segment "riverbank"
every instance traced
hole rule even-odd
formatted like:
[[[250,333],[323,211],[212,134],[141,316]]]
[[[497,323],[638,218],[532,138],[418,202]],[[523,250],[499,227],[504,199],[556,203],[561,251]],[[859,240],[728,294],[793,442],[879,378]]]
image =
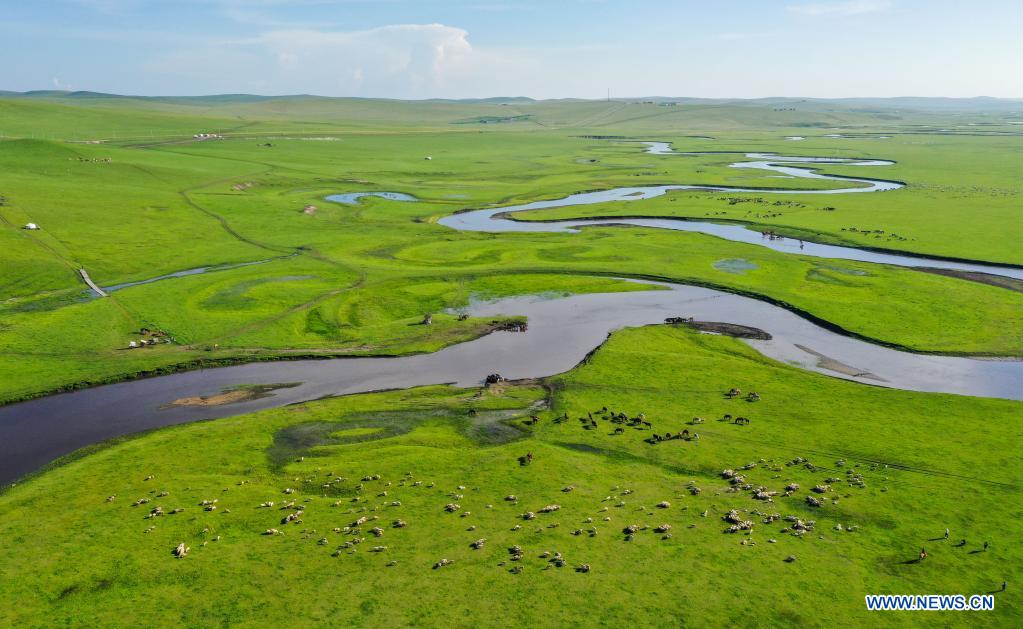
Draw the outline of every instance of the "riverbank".
[[[488,374],[500,374],[504,379],[545,378],[571,370],[602,344],[613,330],[659,324],[671,317],[691,318],[708,331],[739,335],[765,359],[859,383],[908,390],[1023,399],[1023,362],[978,360],[900,352],[837,333],[766,301],[699,287],[668,285],[669,290],[656,290],[583,294],[551,299],[522,296],[473,303],[466,309],[469,316],[496,322],[491,330],[509,329],[499,322],[507,312],[519,313],[530,325],[486,335],[433,352],[396,357],[327,359],[248,363],[197,372],[193,371],[94,388],[0,407],[0,460],[10,479],[75,449],[111,437],[161,426],[233,415],[308,401],[322,397],[446,383],[462,387],[478,386]],[[225,391],[273,386],[272,394],[221,398]],[[231,402],[217,405],[202,402],[210,399]],[[276,388],[279,382],[296,383],[289,388]]]
[[[782,240],[789,240],[788,246],[773,249],[801,255],[814,256],[813,250],[798,249],[798,242],[823,245],[830,245],[843,250],[868,252],[888,256],[908,258],[902,265],[914,269],[1006,288],[1018,285],[1015,281],[996,284],[984,277],[1006,277],[991,272],[945,269],[927,266],[911,266],[913,260],[976,266],[994,271],[1000,270],[1023,277],[1023,265],[985,260],[927,254],[896,248],[861,245],[837,235],[812,231],[798,227],[760,223],[754,221],[716,217],[709,221],[706,217],[647,214],[617,214],[595,215],[560,218],[542,218],[537,210],[506,210],[494,214],[489,218],[496,220],[516,221],[527,225],[535,223],[584,227],[588,224],[599,226],[616,224],[621,226],[630,225],[629,221],[675,221],[708,227],[706,233],[699,228],[683,230],[705,233],[734,241],[768,246],[772,241],[763,242],[764,234],[769,232]],[[749,231],[752,238],[733,239],[723,235],[712,227],[717,225],[740,226]],[[464,209],[455,214],[476,212],[480,210]],[[1022,281],[1014,276],[1007,279]],[[758,234],[761,242],[755,241]],[[838,259],[859,259],[850,257]],[[868,257],[860,261],[870,261]]]
[[[103,377],[72,382],[48,389],[14,395],[0,396],[0,406],[106,385],[183,373],[254,363],[331,359],[342,360],[364,358],[390,358],[421,354],[425,352],[384,353],[326,349],[315,351],[304,349],[262,349],[248,351],[226,348],[213,353],[230,355],[205,356]],[[856,332],[787,301],[746,289],[698,279],[652,274],[573,271],[573,275],[581,277],[618,278],[667,283],[672,285],[700,287],[753,299],[784,309],[817,326],[839,335],[902,352],[921,355],[969,358],[986,358],[1017,361],[1023,359],[1017,352],[948,352],[923,350]],[[550,273],[548,270],[515,269],[509,272],[525,275]],[[501,327],[495,324],[464,340],[474,340]],[[511,315],[505,319],[512,322],[523,320]]]
[[[528,410],[547,393],[534,387],[504,386],[500,392],[435,387],[328,399],[215,421],[167,428],[116,441],[0,492],[3,538],[21,540],[11,548],[5,620],[22,624],[68,617],[103,625],[143,616],[135,600],[150,600],[164,618],[187,624],[196,618],[285,623],[326,616],[347,624],[422,624],[422,609],[436,622],[485,622],[557,580],[558,605],[525,605],[519,617],[523,623],[571,623],[583,606],[615,623],[659,623],[673,613],[707,621],[737,612],[752,592],[779,594],[781,612],[742,611],[749,622],[868,622],[861,592],[883,591],[911,579],[934,591],[982,591],[1000,579],[1019,579],[1012,511],[1014,444],[1005,434],[1019,403],[919,394],[860,386],[766,362],[734,339],[659,325],[617,332],[584,364],[550,381],[551,409]],[[747,482],[780,493],[766,506],[783,517],[769,523],[755,515],[754,534],[726,533],[728,510],[765,510],[750,492],[732,491],[720,471],[743,468]],[[635,607],[647,583],[668,578],[683,585],[678,597]],[[624,428],[618,436],[599,410],[603,405],[631,416],[643,412],[652,429]],[[490,430],[471,421],[500,412],[515,437],[487,442]],[[919,522],[939,522],[970,542],[964,547],[926,540],[942,535]],[[311,598],[302,594],[336,577],[345,572],[339,596]],[[686,578],[694,570],[716,575],[724,564],[744,571],[739,593],[731,570],[708,583]],[[851,593],[807,616],[821,588]],[[647,444],[645,437],[698,431],[699,439]],[[304,506],[300,524],[280,524],[290,500]],[[729,387],[759,391],[758,403],[725,397]],[[811,533],[793,536],[787,516],[816,523]],[[361,534],[342,530],[364,515],[381,517]],[[482,585],[491,593],[468,611],[457,606]],[[37,566],[60,561],[74,563],[75,571],[51,575]],[[748,427],[722,421],[725,414],[749,416]],[[910,561],[923,544],[931,555],[923,566]],[[72,546],[53,544],[69,531],[77,532]],[[183,560],[170,554],[182,541],[190,550]],[[588,412],[594,412],[597,429],[582,427]],[[1013,616],[1008,598],[994,613]],[[269,610],[262,604],[267,596],[284,597]],[[780,490],[793,482],[801,487],[789,497]],[[807,496],[820,496],[822,507],[808,507]],[[561,569],[551,561],[556,551],[566,559]],[[928,434],[929,448],[919,449],[919,434]],[[612,592],[594,602],[594,587]],[[226,612],[220,600],[237,600]],[[158,506],[164,515],[144,518]],[[507,549],[523,549],[517,561]],[[516,458],[533,453],[527,466]],[[615,575],[633,574],[625,585]],[[811,490],[830,483],[823,495]]]

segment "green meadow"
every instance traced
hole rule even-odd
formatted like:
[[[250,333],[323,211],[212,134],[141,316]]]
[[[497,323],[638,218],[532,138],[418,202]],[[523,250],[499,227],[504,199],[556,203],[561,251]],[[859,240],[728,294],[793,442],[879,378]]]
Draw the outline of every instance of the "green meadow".
[[[440,387],[330,399],[249,415],[164,429],[84,453],[0,495],[5,564],[4,624],[251,624],[327,622],[348,625],[680,625],[754,622],[761,625],[916,624],[915,615],[876,616],[864,610],[864,593],[984,593],[1021,578],[1018,543],[1019,403],[883,390],[807,373],[771,362],[735,340],[657,326],[618,332],[586,364],[545,384],[469,390]],[[940,622],[950,625],[1010,626],[1019,613],[1016,594],[998,595],[994,614],[945,613]],[[698,431],[698,441],[643,442],[650,433],[601,419],[603,406],[632,417],[642,412],[658,432]],[[721,421],[724,414],[751,413],[750,403],[721,395],[732,385],[762,392],[749,427]],[[795,482],[800,489],[761,502],[721,476],[725,469],[737,470],[754,486],[778,492]],[[749,533],[725,533],[732,509],[754,525]],[[181,542],[191,548],[181,561],[170,554]],[[824,506],[809,507],[806,496],[819,496]],[[790,516],[813,529],[800,533]],[[542,417],[535,427],[525,422],[532,413]],[[167,515],[146,518],[157,506]],[[598,427],[586,430],[591,411]],[[280,522],[300,510],[299,521]],[[916,563],[921,546],[930,556]]]
[[[181,625],[331,622],[340,625],[917,625],[935,616],[868,614],[862,596],[872,593],[986,593],[1009,581],[992,614],[940,615],[945,625],[1013,626],[1019,615],[1019,492],[1020,402],[882,389],[830,378],[771,361],[737,340],[663,325],[618,331],[581,366],[550,379],[472,389],[432,387],[327,399],[116,439],[70,455],[0,493],[2,624]],[[522,295],[561,295],[650,289],[621,279],[654,279],[710,287],[769,301],[845,334],[912,352],[1018,359],[1023,353],[1023,290],[884,265],[819,259],[694,233],[616,226],[586,227],[578,233],[479,233],[455,231],[436,222],[453,212],[537,201],[623,186],[683,184],[824,190],[835,183],[728,166],[745,152],[893,160],[890,166],[823,165],[826,174],[899,180],[907,186],[892,192],[840,195],[676,191],[654,199],[520,213],[519,220],[612,216],[665,216],[735,222],[813,241],[1020,266],[1023,136],[985,111],[891,110],[815,102],[783,112],[757,102],[683,102],[674,107],[617,101],[384,101],[298,97],[135,98],[52,94],[0,98],[0,402],[179,370],[292,357],[392,356],[428,352],[477,338],[514,319],[457,316],[472,301]],[[699,432],[699,439],[647,444],[650,431],[615,422],[603,408],[647,419],[658,433]],[[414,202],[365,197],[352,205],[325,200],[332,193],[405,192]],[[660,140],[703,155],[650,155],[635,140]],[[162,331],[168,343],[128,350],[142,329]],[[756,404],[723,396],[731,386],[762,393]],[[732,509],[754,528],[726,534]],[[81,268],[110,295],[98,298],[82,283]],[[754,419],[747,427],[721,420],[746,412]],[[721,471],[734,469],[748,480],[732,485]],[[751,497],[759,487],[779,492],[768,501]],[[191,549],[182,560],[171,555],[180,542]],[[195,141],[195,133],[219,133],[223,139]]]

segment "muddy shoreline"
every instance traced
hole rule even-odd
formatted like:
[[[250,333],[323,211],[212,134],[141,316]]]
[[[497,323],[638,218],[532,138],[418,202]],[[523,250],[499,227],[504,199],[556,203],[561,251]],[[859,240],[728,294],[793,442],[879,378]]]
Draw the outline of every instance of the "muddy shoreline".
[[[430,352],[386,353],[354,353],[344,350],[315,352],[300,350],[276,349],[257,354],[238,354],[214,358],[200,357],[150,369],[122,373],[96,379],[77,381],[49,389],[12,396],[0,400],[0,408],[50,397],[105,386],[130,382],[148,380],[178,374],[252,364],[272,362],[287,362],[317,360],[354,360],[366,358],[398,358],[430,354]],[[513,315],[508,322],[498,322],[489,326],[480,334],[459,342],[471,342],[497,331],[506,331],[519,326]]]
[[[924,267],[914,267],[918,271],[975,282],[1023,293],[1023,280],[1019,280],[1012,278],[979,272],[962,271],[951,269],[944,269]]]
[[[683,324],[690,328],[703,332],[722,335],[737,338],[763,340],[770,340],[773,338],[771,334],[765,331],[755,327],[723,322],[699,321],[690,321]]]

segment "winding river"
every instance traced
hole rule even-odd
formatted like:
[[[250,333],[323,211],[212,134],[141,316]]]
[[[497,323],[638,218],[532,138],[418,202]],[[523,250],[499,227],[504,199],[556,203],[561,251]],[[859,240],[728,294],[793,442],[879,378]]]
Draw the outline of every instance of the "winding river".
[[[403,357],[263,362],[183,373],[92,388],[0,407],[0,482],[9,482],[64,454],[106,439],[164,426],[240,414],[328,396],[440,383],[475,387],[487,373],[499,373],[509,378],[545,377],[569,370],[616,329],[662,322],[668,316],[690,316],[702,321],[720,321],[760,328],[773,335],[771,339],[744,341],[765,355],[793,366],[867,384],[918,391],[1023,399],[1023,362],[924,355],[902,352],[837,334],[782,308],[755,299],[699,287],[657,284],[650,291],[581,295],[551,299],[521,297],[472,304],[467,310],[472,316],[525,315],[530,319],[527,332],[498,332],[433,353]],[[594,221],[521,222],[495,217],[497,213],[656,196],[672,189],[709,189],[705,186],[662,186],[573,195],[560,200],[463,213],[443,219],[442,223],[456,228],[495,231],[573,230]],[[220,406],[177,406],[168,404],[182,398],[213,395],[235,385],[301,383],[261,398]],[[831,177],[780,164],[787,162],[836,163],[828,160],[748,154],[750,167],[793,170],[793,176]],[[902,184],[866,179],[841,178],[864,185],[840,190],[849,193],[894,189]],[[679,229],[696,225],[743,228],[664,219],[664,225],[647,223],[647,219],[616,219],[612,222]],[[866,257],[824,256],[894,264],[886,254],[859,252]],[[857,161],[842,160],[842,164],[880,164],[879,160]],[[655,143],[649,149],[655,152],[671,151],[667,145]],[[922,259],[906,257],[906,266],[922,266]],[[713,190],[766,192],[730,188]]]
[[[439,224],[464,231],[501,232],[576,232],[582,227],[597,225],[627,225],[703,233],[734,241],[763,246],[777,251],[813,257],[850,260],[910,267],[916,267],[985,273],[1023,280],[1023,268],[971,262],[961,262],[923,256],[893,254],[850,247],[814,243],[790,238],[771,238],[738,224],[668,218],[622,218],[614,217],[551,221],[523,221],[506,218],[517,212],[613,202],[629,202],[659,197],[670,191],[683,190],[780,195],[868,193],[890,191],[905,187],[902,183],[884,180],[826,175],[810,169],[806,165],[885,166],[894,163],[886,160],[784,156],[765,153],[745,153],[746,160],[730,164],[734,168],[768,170],[793,178],[840,181],[861,184],[857,186],[819,190],[745,188],[686,184],[613,188],[609,190],[573,194],[561,198],[516,205],[460,212],[440,219]],[[669,142],[647,142],[647,152],[660,155],[701,155],[706,153],[682,153],[673,151]],[[784,164],[799,164],[803,166],[788,166]]]
[[[668,316],[693,316],[699,320],[724,321],[761,328],[774,336],[770,341],[744,341],[771,358],[817,372],[869,384],[913,390],[1023,399],[1023,362],[985,360],[906,353],[854,339],[824,329],[788,311],[759,300],[699,287],[662,285],[667,290],[581,295],[552,299],[521,297],[474,304],[467,311],[474,316],[486,317],[516,313],[530,318],[527,332],[499,332],[429,354],[392,358],[363,358],[266,362],[189,372],[86,389],[0,407],[0,482],[7,482],[77,448],[120,435],[168,425],[239,414],[327,396],[440,383],[475,386],[490,372],[510,378],[543,377],[570,370],[615,329],[663,322]],[[277,390],[272,396],[219,407],[165,406],[176,399],[220,393],[225,388],[242,384],[268,384],[300,381],[300,386]]]

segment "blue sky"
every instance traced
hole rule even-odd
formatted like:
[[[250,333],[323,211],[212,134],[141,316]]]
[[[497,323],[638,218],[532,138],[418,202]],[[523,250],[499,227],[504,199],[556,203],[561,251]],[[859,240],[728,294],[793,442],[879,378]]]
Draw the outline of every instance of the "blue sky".
[[[286,94],[296,93],[403,98],[510,96],[600,98],[609,87],[616,97],[654,95],[717,97],[809,96],[1023,96],[1023,3],[1016,0],[720,0],[31,0],[0,2],[0,90],[65,89],[156,95],[231,93]]]

